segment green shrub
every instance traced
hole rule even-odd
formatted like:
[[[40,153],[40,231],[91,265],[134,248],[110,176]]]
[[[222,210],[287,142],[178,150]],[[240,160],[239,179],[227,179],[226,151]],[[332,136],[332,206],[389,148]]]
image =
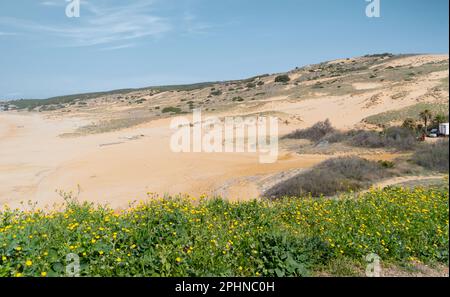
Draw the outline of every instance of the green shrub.
[[[280,75],[275,78],[275,82],[284,83],[286,83],[290,81],[290,77],[287,75]]]
[[[222,95],[222,91],[220,90],[216,90],[211,92],[211,96],[218,96]]]
[[[181,113],[182,110],[180,108],[176,107],[166,107],[162,109],[162,113],[177,113],[175,114]]]
[[[310,276],[310,271],[316,266],[327,262],[332,256],[332,250],[327,243],[317,237],[304,238],[287,233],[276,232],[262,235],[260,240],[260,250],[259,254],[263,264],[263,275],[274,277],[297,276]]]
[[[395,167],[395,163],[391,161],[381,160],[377,162],[384,168],[386,168],[390,169]]]

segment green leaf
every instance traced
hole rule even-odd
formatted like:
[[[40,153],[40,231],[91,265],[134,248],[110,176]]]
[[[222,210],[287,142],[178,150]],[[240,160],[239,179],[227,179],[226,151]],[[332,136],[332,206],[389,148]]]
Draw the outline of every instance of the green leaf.
[[[275,272],[278,278],[279,277],[284,277],[285,275],[284,271],[283,271],[278,268],[277,269],[276,267]]]

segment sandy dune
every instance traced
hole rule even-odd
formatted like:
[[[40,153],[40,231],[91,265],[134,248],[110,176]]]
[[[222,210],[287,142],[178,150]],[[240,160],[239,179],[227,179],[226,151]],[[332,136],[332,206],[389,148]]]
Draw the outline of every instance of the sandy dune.
[[[175,194],[180,193],[220,195],[232,200],[257,198],[260,193],[259,181],[266,176],[293,169],[308,168],[330,157],[323,155],[298,155],[282,151],[277,163],[269,164],[259,164],[258,154],[246,153],[174,153],[170,151],[169,140],[172,132],[169,128],[170,119],[159,120],[131,129],[127,129],[117,132],[73,138],[63,138],[58,136],[80,125],[80,120],[75,118],[47,118],[37,114],[2,114],[1,120],[2,134],[0,157],[0,201],[15,207],[20,206],[20,201],[38,201],[40,206],[51,205],[62,200],[57,190],[72,192],[82,200],[109,204],[114,207],[126,206],[129,201],[145,199],[148,192]],[[305,117],[309,122],[318,117],[317,110],[309,106],[312,102],[304,101]]]
[[[244,153],[173,153],[170,149],[169,142],[172,132],[169,128],[170,119],[159,120],[131,129],[127,129],[117,132],[73,138],[63,138],[58,136],[71,130],[80,123],[76,118],[67,118],[49,119],[39,115],[25,115],[10,114],[2,116],[0,123],[3,128],[0,153],[0,201],[14,207],[20,206],[20,201],[38,201],[40,206],[51,205],[62,200],[57,190],[68,192],[72,191],[80,200],[109,204],[114,207],[122,207],[127,205],[129,201],[146,199],[146,193],[150,192],[174,194],[180,193],[220,195],[232,200],[239,200],[257,198],[260,193],[259,182],[266,176],[293,169],[308,168],[330,157],[323,155],[298,155],[282,151],[278,162],[271,164],[259,164],[258,154]],[[297,108],[306,112],[302,113],[308,124],[318,118],[317,112],[328,102],[318,101],[306,101]],[[335,122],[341,125],[353,125],[359,118],[355,118]],[[323,114],[331,117],[332,109],[329,114]]]
[[[252,199],[259,196],[263,188],[287,172],[299,171],[310,167],[332,156],[328,155],[300,155],[294,152],[281,149],[278,161],[272,164],[259,164],[259,154],[243,153],[174,153],[170,150],[169,141],[173,132],[170,128],[170,118],[155,120],[148,123],[114,132],[73,137],[60,137],[96,120],[108,119],[114,111],[129,112],[132,107],[115,102],[97,100],[89,103],[85,111],[71,114],[55,113],[0,112],[0,205],[7,204],[14,207],[20,207],[20,202],[30,200],[38,202],[40,206],[50,205],[64,201],[56,191],[72,192],[81,200],[110,204],[113,208],[126,206],[129,201],[146,199],[148,192],[175,194],[181,193],[219,195],[232,200]],[[386,82],[357,82],[352,86],[359,92],[333,96],[316,93],[301,100],[292,100],[286,95],[277,94],[260,100],[235,103],[232,107],[214,112],[220,117],[231,115],[247,115],[266,112],[286,116],[279,124],[281,135],[296,129],[309,126],[328,117],[337,129],[350,129],[361,124],[361,120],[371,115],[412,105],[421,102],[440,100],[430,94],[430,90],[439,84],[442,78],[448,77],[448,71],[437,71],[414,81],[390,85]],[[393,65],[416,65],[448,59],[448,56],[415,56],[395,60]],[[179,101],[186,93],[163,92],[147,98],[161,103],[167,97],[171,104]],[[374,159],[393,159],[396,155],[373,155],[369,153],[363,157]],[[192,92],[193,98],[199,91],[209,95],[210,89]],[[264,78],[267,84],[274,78]],[[304,86],[310,85],[311,81],[305,81]],[[400,98],[393,95],[404,93]]]
[[[383,64],[386,66],[396,67],[403,66],[411,66],[415,67],[423,65],[427,63],[434,63],[449,59],[448,58],[448,55],[417,55],[415,56],[407,57]]]
[[[273,164],[259,164],[258,155],[247,153],[238,154],[172,153],[169,146],[169,139],[172,132],[169,128],[169,120],[156,121],[135,129],[129,129],[112,133],[75,138],[62,138],[58,136],[73,127],[75,119],[49,120],[37,115],[2,115],[1,127],[21,126],[14,133],[2,134],[0,157],[0,201],[11,206],[18,206],[20,201],[34,200],[43,206],[62,201],[56,190],[73,191],[82,200],[103,203],[109,203],[114,207],[125,206],[130,200],[145,199],[147,192],[167,193],[171,194],[188,193],[193,195],[212,194],[228,180],[258,174],[267,174],[293,168],[309,167],[327,157],[319,156],[306,156],[292,157]],[[255,189],[248,188],[230,195],[230,199],[256,198],[259,192]],[[127,139],[134,135],[145,135],[134,140]]]

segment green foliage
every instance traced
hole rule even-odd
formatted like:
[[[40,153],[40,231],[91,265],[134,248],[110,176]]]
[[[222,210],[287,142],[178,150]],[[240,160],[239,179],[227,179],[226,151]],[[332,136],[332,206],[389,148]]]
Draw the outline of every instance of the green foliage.
[[[328,245],[318,237],[305,238],[291,235],[287,232],[281,233],[273,233],[263,234],[260,239],[260,256],[263,261],[264,267],[262,271],[264,275],[280,277],[289,276],[309,276],[313,265],[323,264],[331,257],[332,251]]]
[[[432,124],[433,124],[433,128],[439,128],[439,124],[447,122],[449,122],[449,117],[447,113],[447,115],[441,114],[437,114],[434,118]]]
[[[395,163],[391,161],[381,160],[377,162],[384,168],[390,169],[395,167]]]
[[[80,204],[70,200],[64,210],[47,212],[37,209],[30,211],[13,210],[6,208],[0,212],[0,276],[65,276],[66,254],[73,253],[80,257],[81,276],[296,276],[313,275],[315,270],[343,258],[359,264],[365,255],[376,252],[384,261],[403,263],[414,260],[426,262],[439,261],[445,263],[448,259],[448,190],[417,188],[413,190],[391,188],[383,190],[372,190],[356,199],[353,195],[339,199],[286,198],[276,201],[253,201],[238,203],[230,203],[221,199],[169,198],[151,197],[148,202],[132,205],[127,209],[119,211],[86,203]]]
[[[222,91],[220,90],[215,90],[211,92],[211,95],[214,96],[218,96],[222,95]]]
[[[433,114],[430,110],[426,109],[418,114],[421,120],[423,120],[425,129],[425,131],[429,130],[427,128],[429,123],[432,119],[433,118]]]
[[[182,110],[180,108],[176,107],[166,107],[162,109],[162,113],[177,113],[175,114],[181,113]]]
[[[290,77],[287,75],[280,75],[275,78],[275,82],[286,83],[290,81]]]

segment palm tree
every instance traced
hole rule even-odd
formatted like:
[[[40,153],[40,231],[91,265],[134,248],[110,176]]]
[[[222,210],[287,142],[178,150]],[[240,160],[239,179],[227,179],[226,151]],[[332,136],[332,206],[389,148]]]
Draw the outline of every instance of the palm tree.
[[[443,115],[443,114],[439,114],[435,116],[434,121],[438,127],[441,123],[443,123],[447,120],[446,116]]]
[[[432,114],[430,110],[426,109],[419,114],[420,118],[424,121],[425,133],[428,131],[428,123],[432,118]]]

